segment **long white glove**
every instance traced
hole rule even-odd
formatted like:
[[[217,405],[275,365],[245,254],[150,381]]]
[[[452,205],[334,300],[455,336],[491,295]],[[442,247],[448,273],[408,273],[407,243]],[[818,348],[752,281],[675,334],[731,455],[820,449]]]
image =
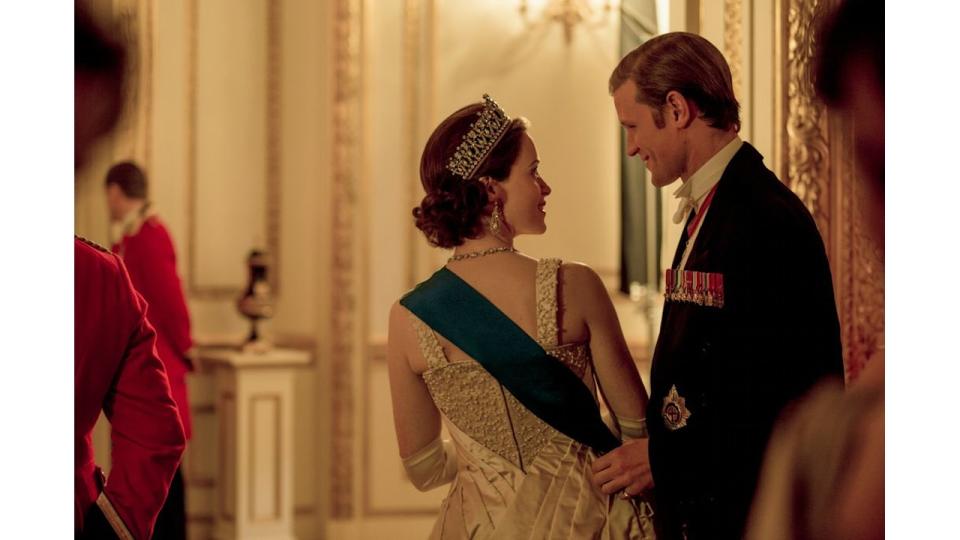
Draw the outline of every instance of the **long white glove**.
[[[633,440],[648,437],[646,418],[640,418],[640,419],[625,417],[617,417],[617,421],[620,426],[623,440]]]
[[[455,450],[451,441],[444,441],[439,436],[435,440],[402,461],[409,478],[417,489],[421,491],[427,491],[451,482],[457,474],[457,459]]]

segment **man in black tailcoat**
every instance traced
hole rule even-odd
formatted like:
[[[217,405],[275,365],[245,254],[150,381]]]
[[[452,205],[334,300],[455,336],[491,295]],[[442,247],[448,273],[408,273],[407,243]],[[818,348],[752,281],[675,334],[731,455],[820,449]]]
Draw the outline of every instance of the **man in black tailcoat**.
[[[699,35],[676,32],[652,38],[623,58],[610,78],[610,87],[619,119],[626,131],[626,153],[643,160],[656,187],[666,187],[680,177],[682,184],[673,195],[680,200],[674,221],[685,225],[671,267],[665,271],[665,307],[652,365],[650,398],[647,417],[650,438],[633,441],[595,461],[593,483],[605,492],[635,496],[653,487],[658,538],[720,539],[741,538],[771,428],[784,408],[825,377],[843,377],[840,333],[827,254],[814,220],[799,198],[766,167],[758,151],[739,138],[739,105],[734,96],[730,69],[719,50]]]

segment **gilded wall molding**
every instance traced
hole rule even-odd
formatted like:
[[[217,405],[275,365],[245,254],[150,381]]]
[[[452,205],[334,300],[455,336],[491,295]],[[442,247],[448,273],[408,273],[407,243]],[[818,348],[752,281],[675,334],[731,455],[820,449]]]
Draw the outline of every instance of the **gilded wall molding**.
[[[435,79],[433,69],[435,62],[434,36],[435,10],[434,0],[403,0],[403,28],[402,101],[404,128],[407,135],[403,171],[408,189],[407,200],[410,210],[421,201],[422,191],[419,175],[419,164],[426,126],[432,119],[429,112],[433,101]],[[372,498],[376,485],[371,474],[373,458],[370,451],[373,441],[370,423],[370,410],[363,415],[361,437],[363,457],[362,515],[381,518],[427,517],[436,515],[436,507],[401,506],[387,508],[377,506]],[[421,278],[426,262],[427,250],[431,250],[410,219],[404,226],[407,258],[405,284],[412,288]],[[363,360],[362,401],[369,405],[371,388],[370,366],[386,364],[386,340],[368,341],[364,344],[366,353]],[[398,477],[404,477],[401,464],[397,461]]]
[[[151,172],[152,160],[153,110],[154,44],[154,0],[145,0],[146,20],[144,36],[145,48],[146,79],[144,89],[144,136],[145,140],[143,161],[144,169]]]
[[[833,273],[847,380],[853,380],[868,361],[884,347],[884,255],[872,242],[864,228],[864,194],[854,159],[854,127],[840,117],[830,115],[816,97],[812,79],[812,71],[816,47],[815,32],[824,13],[837,4],[837,0],[780,0],[777,4],[778,13],[777,46],[782,68],[777,72],[778,124],[781,128],[775,146],[779,153],[778,168],[781,176],[812,213],[823,238]]]
[[[282,116],[281,100],[282,64],[282,17],[281,0],[269,0],[267,4],[267,41],[266,114],[266,214],[266,239],[272,266],[268,276],[273,295],[280,295],[281,231],[281,202]]]
[[[195,283],[196,249],[196,190],[197,174],[196,170],[197,156],[197,99],[198,29],[198,0],[188,0],[186,7],[187,62],[186,85],[187,92],[186,103],[187,128],[184,139],[186,144],[186,173],[187,187],[186,192],[187,248],[188,260],[186,280],[188,294],[192,297],[202,297],[203,293]]]
[[[832,163],[837,163],[835,176],[840,180],[841,209],[844,226],[840,227],[841,240],[834,253],[837,259],[843,258],[835,277],[839,284],[837,288],[840,312],[847,380],[854,380],[868,361],[884,349],[884,315],[885,311],[884,264],[884,254],[870,237],[866,228],[865,202],[867,197],[863,183],[858,180],[859,172],[855,165],[853,148],[855,135],[853,127],[843,120],[837,119],[830,133],[845,141],[843,150]]]
[[[266,121],[266,167],[264,172],[266,200],[266,248],[271,257],[271,271],[268,276],[274,295],[279,292],[280,257],[281,151],[281,108],[282,82],[281,78],[282,38],[281,0],[266,0],[266,11],[267,39],[266,50],[267,64],[265,77],[267,90],[265,107]],[[188,261],[186,279],[188,294],[191,298],[205,300],[232,300],[242,293],[242,287],[215,285],[200,285],[196,280],[198,260],[197,244],[198,224],[197,185],[198,55],[199,40],[198,29],[198,0],[188,0],[187,5],[187,117],[187,132],[185,138],[187,149],[187,188],[186,192],[187,224],[187,245]]]
[[[813,86],[812,75],[815,47],[814,33],[823,7],[821,0],[784,0],[787,4],[785,11],[786,39],[784,46],[786,64],[785,83],[786,101],[785,176],[788,185],[801,199],[813,216],[822,234],[828,241],[830,226],[829,174],[828,167],[829,152],[827,136],[828,125],[825,108],[816,98]]]
[[[743,58],[743,46],[744,42],[742,0],[724,0],[724,52],[730,66],[733,83],[734,93],[738,100],[742,100],[744,95],[743,78],[744,63]]]
[[[354,437],[353,358],[357,352],[355,340],[357,333],[359,304],[357,290],[359,274],[355,258],[355,244],[358,228],[356,217],[359,207],[359,176],[362,114],[361,68],[362,0],[337,0],[334,4],[334,59],[332,193],[330,212],[332,221],[331,256],[331,343],[330,372],[332,398],[330,484],[331,518],[346,519],[354,515]]]
[[[407,133],[407,140],[405,172],[408,177],[409,194],[408,199],[412,208],[419,201],[420,185],[418,174],[419,152],[419,138],[418,121],[421,115],[419,104],[420,84],[420,71],[422,20],[421,0],[405,0],[403,12],[404,25],[403,40],[403,99],[404,117]],[[416,227],[405,227],[408,254],[406,272],[406,285],[412,287],[417,281],[417,243],[419,236]]]
[[[870,239],[862,225],[864,222],[863,207],[858,205],[854,231],[855,245],[854,256],[855,264],[852,274],[854,304],[859,308],[850,312],[850,331],[846,346],[848,358],[853,360],[847,364],[847,377],[851,380],[856,378],[865,365],[885,348],[885,318],[884,254]],[[865,199],[862,186],[858,191],[857,200],[861,201]]]
[[[423,196],[419,173],[419,160],[423,146],[436,121],[435,101],[437,80],[436,74],[437,56],[437,0],[407,0],[404,13],[404,39],[405,57],[404,84],[406,95],[408,145],[407,166],[410,211],[419,204]],[[429,245],[411,219],[406,223],[408,260],[406,283],[410,288],[436,270],[438,249]]]

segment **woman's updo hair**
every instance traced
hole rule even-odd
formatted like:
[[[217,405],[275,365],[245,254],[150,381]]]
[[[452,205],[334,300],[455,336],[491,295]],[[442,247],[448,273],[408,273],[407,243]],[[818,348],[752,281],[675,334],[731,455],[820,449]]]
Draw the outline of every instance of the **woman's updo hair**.
[[[446,119],[436,128],[425,145],[420,164],[420,178],[426,194],[419,206],[413,209],[416,227],[424,233],[430,244],[444,248],[452,248],[462,244],[464,240],[481,236],[483,225],[482,219],[489,202],[487,187],[478,179],[488,177],[503,182],[509,175],[512,167],[520,152],[522,134],[527,130],[528,120],[521,118],[512,119],[507,130],[479,167],[472,177],[465,179],[448,170],[447,164],[484,107],[483,103],[476,103],[461,108]]]

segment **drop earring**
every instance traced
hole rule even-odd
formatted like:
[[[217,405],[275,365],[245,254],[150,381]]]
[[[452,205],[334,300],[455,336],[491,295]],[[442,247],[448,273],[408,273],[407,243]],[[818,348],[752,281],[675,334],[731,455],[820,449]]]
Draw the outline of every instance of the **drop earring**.
[[[494,207],[488,224],[488,228],[491,234],[498,236],[501,230],[502,216],[502,210],[501,208],[502,204],[499,200],[494,203]]]

